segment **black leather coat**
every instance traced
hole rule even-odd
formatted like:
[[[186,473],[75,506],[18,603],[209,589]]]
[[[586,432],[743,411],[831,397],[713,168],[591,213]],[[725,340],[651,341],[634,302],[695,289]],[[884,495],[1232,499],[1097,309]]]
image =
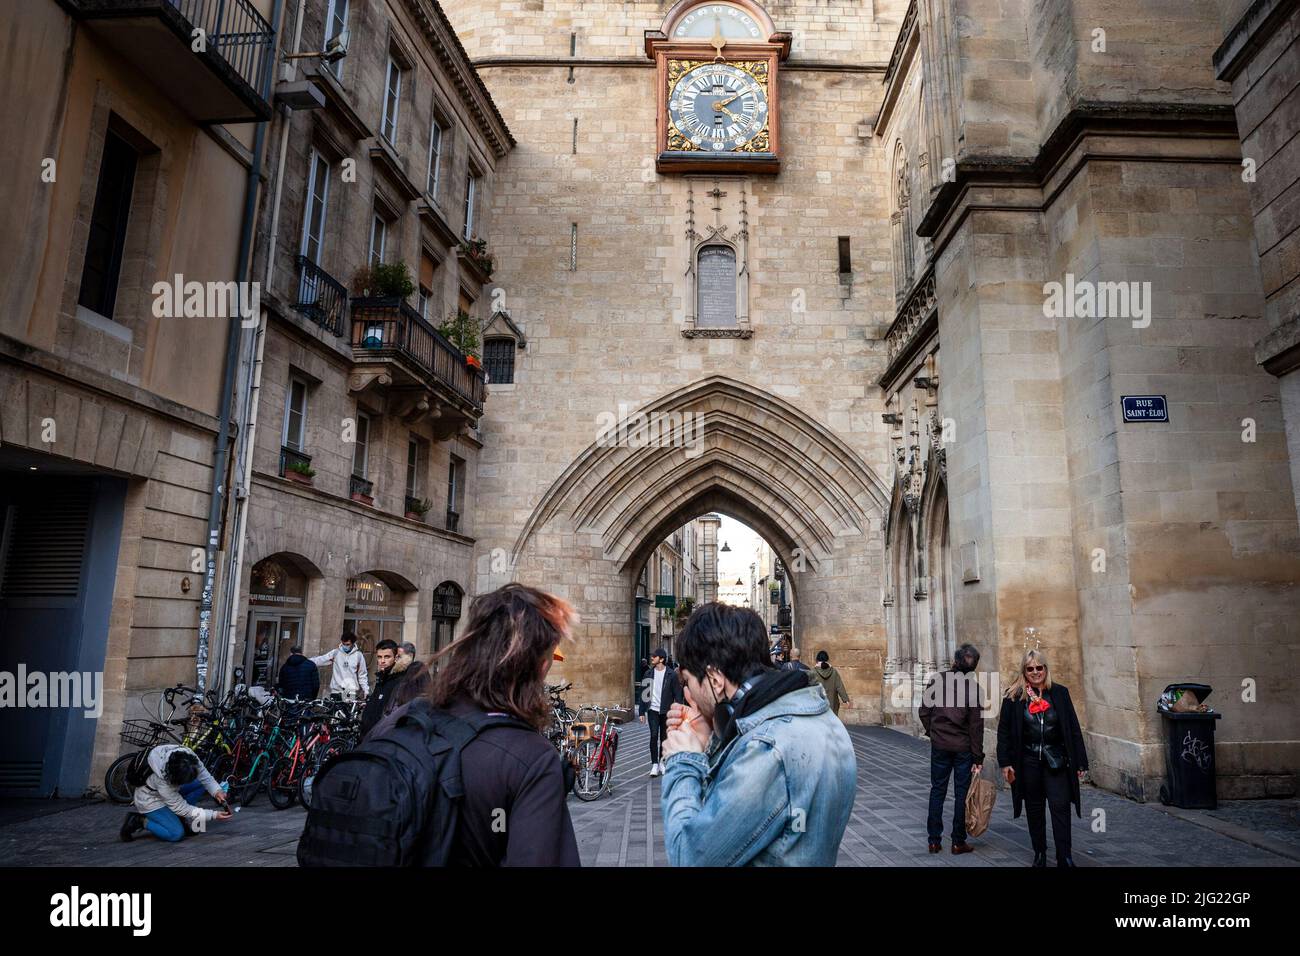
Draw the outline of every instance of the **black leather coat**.
[[[1022,718],[1024,700],[1003,699],[997,730],[997,759],[1000,767],[1013,767],[1017,778],[1011,785],[1014,817],[1020,817],[1023,804],[1023,792],[1021,786],[1024,774],[1024,757],[1031,750],[1027,723]],[[1052,707],[1056,709],[1071,791],[1071,800],[1076,810],[1076,815],[1081,817],[1081,800],[1078,770],[1088,770],[1088,758],[1079,722],[1067,688],[1063,684],[1055,683],[1045,694]]]

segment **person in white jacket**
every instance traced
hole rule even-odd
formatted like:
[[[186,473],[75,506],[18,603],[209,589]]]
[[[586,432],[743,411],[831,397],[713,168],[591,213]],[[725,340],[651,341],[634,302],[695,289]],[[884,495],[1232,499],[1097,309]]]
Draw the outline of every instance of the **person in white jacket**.
[[[321,655],[315,656],[309,659],[318,666],[333,665],[329,693],[338,694],[345,700],[365,699],[369,692],[368,675],[364,654],[357,649],[355,635],[346,630],[341,636],[339,647]]]
[[[146,758],[149,773],[144,783],[135,788],[133,801],[135,809],[129,813],[121,831],[123,841],[130,841],[137,832],[146,829],[160,839],[169,842],[178,842],[184,837],[186,827],[199,832],[212,820],[230,820],[232,813],[225,792],[189,748],[174,743],[154,746]],[[194,805],[205,791],[217,801],[221,810],[207,810]]]

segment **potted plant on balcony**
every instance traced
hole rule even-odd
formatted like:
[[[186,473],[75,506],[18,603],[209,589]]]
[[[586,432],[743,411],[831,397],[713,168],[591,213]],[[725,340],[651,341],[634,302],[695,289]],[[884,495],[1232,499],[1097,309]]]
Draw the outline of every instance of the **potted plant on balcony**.
[[[488,253],[486,240],[480,238],[461,242],[461,249],[464,254],[486,277],[490,278],[494,267],[493,257]]]
[[[295,482],[311,486],[316,472],[306,461],[292,461],[285,466],[284,477]]]
[[[479,346],[479,321],[463,310],[458,310],[448,315],[437,331],[447,339],[464,354],[468,365],[481,368],[478,352]]]
[[[407,498],[405,517],[409,519],[421,521],[425,521],[425,516],[432,506],[432,500],[427,498],[423,499]]]
[[[371,266],[363,266],[354,273],[352,287],[354,301],[363,300],[366,305],[395,307],[410,297],[417,290],[406,263],[399,261],[394,263],[377,263]],[[385,322],[379,318],[367,323],[362,336],[361,345],[367,348],[377,348],[383,346]]]

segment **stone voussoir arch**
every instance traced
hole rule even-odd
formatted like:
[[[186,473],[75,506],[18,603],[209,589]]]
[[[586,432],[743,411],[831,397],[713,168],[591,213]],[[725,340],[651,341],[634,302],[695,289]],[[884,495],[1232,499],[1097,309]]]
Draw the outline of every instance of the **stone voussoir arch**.
[[[601,543],[603,554],[623,571],[668,517],[684,511],[682,503],[716,491],[732,501],[747,501],[786,531],[785,538],[796,546],[809,548],[810,557],[829,551],[836,536],[862,534],[873,516],[886,512],[890,489],[868,465],[830,430],[797,406],[763,389],[723,376],[713,376],[660,397],[626,416],[580,453],[544,494],[516,539],[511,558],[517,565],[532,537],[544,528],[561,525]],[[656,418],[665,426],[651,444],[637,441],[648,433],[637,430]]]

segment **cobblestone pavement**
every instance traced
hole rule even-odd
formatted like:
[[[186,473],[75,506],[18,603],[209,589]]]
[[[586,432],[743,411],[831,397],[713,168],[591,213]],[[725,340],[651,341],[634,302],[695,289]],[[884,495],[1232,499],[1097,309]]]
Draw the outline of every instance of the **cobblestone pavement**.
[[[171,846],[146,837],[123,845],[116,836],[125,810],[99,801],[36,817],[16,815],[17,822],[0,826],[0,865],[153,866],[291,866],[305,813],[299,808],[275,812],[264,795],[229,824],[212,823],[208,832]],[[955,857],[947,851],[931,856],[926,849],[925,820],[928,791],[928,744],[890,729],[850,727],[858,762],[858,796],[837,862],[843,866],[1026,866],[1032,855],[1024,820],[1012,820],[1009,793],[1001,791],[990,830],[972,842],[977,852]],[[1266,820],[1256,831],[1265,842],[1295,845],[1296,801],[1240,802],[1224,805],[1212,815],[1184,811],[1181,817],[1086,786],[1083,790],[1083,819],[1073,818],[1075,861],[1081,866],[1187,865],[1224,866],[1296,866],[1297,861],[1200,826],[1188,816],[1213,825],[1216,817],[1248,825],[1253,818]],[[613,792],[590,804],[568,798],[582,860],[588,866],[665,866],[658,779],[649,777],[648,731],[641,724],[624,726]],[[1105,832],[1091,831],[1096,809],[1104,810]],[[944,824],[950,827],[951,794]]]

